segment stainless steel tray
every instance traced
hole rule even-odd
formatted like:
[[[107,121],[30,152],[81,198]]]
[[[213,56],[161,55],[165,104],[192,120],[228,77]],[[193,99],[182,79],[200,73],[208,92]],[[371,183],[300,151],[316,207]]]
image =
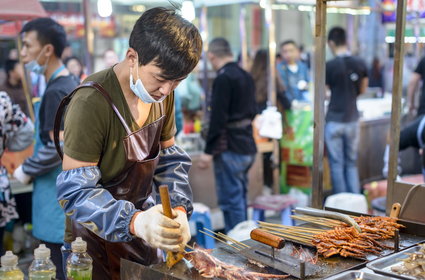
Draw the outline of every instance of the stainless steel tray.
[[[385,257],[380,258],[369,263],[365,266],[370,269],[377,273],[381,274],[400,279],[414,280],[418,279],[415,277],[396,273],[391,270],[391,267],[402,264],[404,259],[409,257],[404,253],[414,253],[420,250],[422,246],[415,246],[410,248],[409,248],[398,253],[393,254]]]
[[[346,271],[346,272],[324,279],[331,280],[348,280],[352,279],[355,280],[388,280],[388,277],[386,277],[371,273],[360,271]]]

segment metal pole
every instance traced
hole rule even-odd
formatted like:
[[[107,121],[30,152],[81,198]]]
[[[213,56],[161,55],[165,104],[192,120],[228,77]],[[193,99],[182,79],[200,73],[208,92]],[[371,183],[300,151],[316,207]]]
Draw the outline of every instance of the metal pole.
[[[268,30],[268,40],[269,58],[268,71],[269,75],[268,84],[268,106],[276,106],[277,102],[276,101],[277,97],[276,92],[276,67],[275,63],[276,49],[275,28],[275,24],[273,18],[273,13],[272,6],[275,0],[268,0],[265,8],[265,12],[266,30]],[[273,140],[273,180],[273,193],[276,194],[280,193],[280,178],[279,161],[280,159],[279,154],[280,146],[278,140]]]
[[[86,47],[85,60],[87,71],[89,74],[93,73],[93,65],[94,35],[93,30],[91,27],[91,20],[92,14],[91,16],[90,0],[83,0],[84,25],[85,47]]]
[[[390,149],[389,172],[388,181],[387,204],[386,208],[388,214],[388,209],[391,209],[391,205],[393,200],[394,190],[394,185],[398,174],[397,170],[399,147],[400,125],[401,104],[402,90],[403,65],[404,59],[404,40],[406,17],[406,0],[397,0],[396,27],[396,31],[394,61],[393,74],[392,102],[391,121],[390,140],[391,138]]]
[[[245,21],[246,13],[246,9],[245,4],[241,4],[241,8],[239,20],[240,35],[241,49],[241,65],[244,70],[249,71],[248,66],[248,49],[247,45],[248,45],[247,41],[246,30],[246,25]]]
[[[314,141],[313,166],[312,191],[312,206],[319,209],[323,207],[323,164],[324,142],[324,115],[325,85],[325,67],[326,21],[326,0],[316,0],[315,49],[315,63],[314,67],[315,71],[314,82]]]
[[[207,7],[203,6],[201,9],[200,20],[200,31],[203,42],[202,61],[202,86],[204,94],[204,100],[203,104],[204,108],[203,109],[204,115],[203,117],[206,122],[209,120],[209,113],[207,108],[210,103],[209,81],[208,80],[208,60],[207,56],[208,46],[208,34],[207,11]]]

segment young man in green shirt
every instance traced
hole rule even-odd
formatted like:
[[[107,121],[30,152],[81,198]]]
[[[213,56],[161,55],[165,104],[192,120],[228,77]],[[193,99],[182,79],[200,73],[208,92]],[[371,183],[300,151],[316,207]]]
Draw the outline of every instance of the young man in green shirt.
[[[187,179],[191,161],[187,154],[174,143],[175,126],[174,113],[174,89],[193,69],[199,60],[203,44],[198,30],[174,11],[162,8],[154,8],[145,12],[136,23],[130,37],[129,48],[123,61],[108,69],[91,75],[84,81],[85,85],[75,91],[65,114],[63,171],[57,178],[58,198],[68,217],[66,241],[70,241],[77,236],[82,236],[88,243],[88,252],[94,258],[93,279],[119,279],[119,269],[120,257],[147,265],[159,262],[158,249],[169,251],[179,251],[190,239],[188,217],[192,211],[192,193]],[[174,218],[170,219],[164,216],[161,205],[152,206],[149,202],[156,192],[152,193],[152,184],[155,189],[162,184],[168,185]]]

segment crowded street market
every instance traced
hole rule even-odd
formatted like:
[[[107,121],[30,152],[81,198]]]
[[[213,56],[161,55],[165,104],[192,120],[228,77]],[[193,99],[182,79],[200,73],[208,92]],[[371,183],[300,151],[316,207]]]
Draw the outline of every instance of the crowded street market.
[[[288,279],[425,279],[425,134],[425,0],[0,0],[0,280],[85,280],[228,279],[233,280]]]

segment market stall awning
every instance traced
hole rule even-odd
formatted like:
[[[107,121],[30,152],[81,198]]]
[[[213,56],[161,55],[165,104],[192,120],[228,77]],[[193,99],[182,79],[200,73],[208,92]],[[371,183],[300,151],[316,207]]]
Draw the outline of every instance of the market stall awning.
[[[0,19],[1,20],[15,21],[18,20],[29,20],[34,18],[43,17],[47,17],[48,15],[38,0],[19,0],[18,4],[16,0],[1,0]]]

